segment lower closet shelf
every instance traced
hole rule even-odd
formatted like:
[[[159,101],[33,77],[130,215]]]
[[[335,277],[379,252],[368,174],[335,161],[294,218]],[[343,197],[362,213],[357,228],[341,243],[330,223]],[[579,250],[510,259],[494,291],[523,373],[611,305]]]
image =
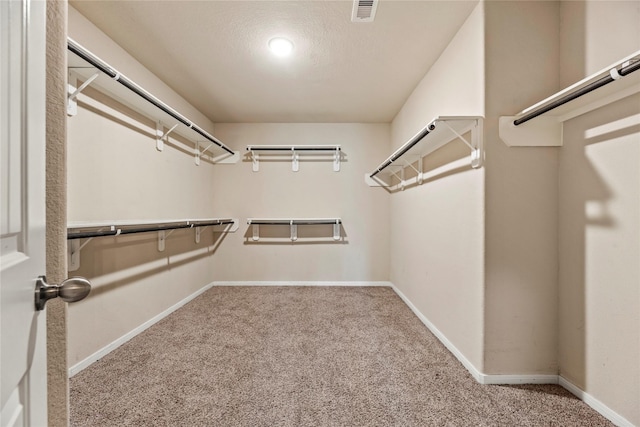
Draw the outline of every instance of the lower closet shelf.
[[[208,227],[218,227],[222,226],[225,228],[213,228],[214,232],[228,233],[237,231],[239,227],[239,219],[227,218],[207,218],[205,219],[163,220],[141,221],[113,221],[91,222],[69,222],[67,229],[67,239],[69,243],[67,247],[69,264],[68,268],[70,272],[78,269],[80,265],[80,252],[93,238],[109,236],[113,237],[132,234],[154,232],[158,232],[158,251],[164,251],[166,238],[177,229],[195,229],[195,243],[200,243],[201,232]],[[87,239],[81,244],[80,239]]]
[[[256,242],[260,240],[260,225],[273,226],[281,225],[290,227],[290,241],[298,241],[298,234],[297,225],[332,225],[333,229],[332,237],[334,241],[338,241],[342,239],[341,227],[342,221],[340,218],[249,218],[246,223],[252,226],[252,240]]]

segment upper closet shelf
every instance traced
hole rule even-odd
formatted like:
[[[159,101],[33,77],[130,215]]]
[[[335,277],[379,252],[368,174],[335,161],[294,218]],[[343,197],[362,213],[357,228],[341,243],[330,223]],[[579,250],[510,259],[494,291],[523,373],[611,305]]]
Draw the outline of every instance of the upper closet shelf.
[[[481,167],[483,154],[482,134],[483,116],[439,116],[434,119],[407,142],[399,148],[372,172],[365,175],[365,182],[370,186],[378,186],[389,187],[391,179],[394,175],[399,180],[402,187],[405,185],[404,170],[407,167],[413,168],[417,175],[416,180],[419,185],[423,181],[422,158],[452,141],[459,139],[471,150],[471,167],[476,168]],[[471,141],[467,140],[464,135],[471,130]],[[417,169],[412,165],[417,162]]]
[[[640,50],[630,55],[522,111],[514,116],[501,116],[499,123],[499,135],[507,146],[562,146],[562,124],[566,121],[634,94],[640,92],[640,73],[634,72],[640,70]]]
[[[240,158],[239,154],[168,105],[150,93],[70,38],[67,38],[68,50],[72,54],[68,55],[69,79],[67,113],[71,116],[77,115],[77,97],[88,85],[117,100],[154,121],[156,125],[156,147],[158,151],[163,151],[164,143],[172,132],[178,134],[195,143],[194,154],[196,166],[200,164],[201,157],[208,151],[212,152],[212,163],[237,163]],[[78,86],[78,79],[84,82]]]
[[[341,153],[341,149],[340,145],[247,145],[247,151],[251,154],[252,164],[252,168],[254,172],[259,171],[259,161],[262,151],[263,155],[278,155],[282,156],[289,152],[292,165],[292,170],[295,172],[299,171],[299,157],[301,153],[307,154],[312,153],[322,155],[327,153],[332,156],[333,162],[333,171],[337,172],[340,171]]]

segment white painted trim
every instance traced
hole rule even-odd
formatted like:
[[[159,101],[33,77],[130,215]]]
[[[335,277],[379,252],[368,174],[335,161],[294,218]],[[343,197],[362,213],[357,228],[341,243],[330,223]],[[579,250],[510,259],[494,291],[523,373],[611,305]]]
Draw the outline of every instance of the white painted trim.
[[[558,378],[558,384],[569,391],[599,413],[619,427],[635,427],[632,423],[625,418],[591,395],[578,387],[560,375]]]
[[[333,286],[339,287],[343,286],[352,287],[366,287],[370,286],[375,287],[393,287],[392,283],[385,281],[215,281],[212,286],[227,286],[308,286],[312,287]]]
[[[68,377],[72,377],[95,362],[99,360],[120,346],[172,313],[214,286],[214,282],[212,282],[160,313],[129,332],[74,365],[68,369]]]
[[[504,385],[511,384],[558,384],[573,394],[592,408],[619,427],[635,427],[632,423],[597,399],[579,388],[561,376],[552,374],[530,375],[497,375],[481,373],[430,321],[426,318],[394,284],[390,286],[396,293],[423,323],[445,346],[462,364],[480,384],[492,384],[496,385],[500,384]]]
[[[526,374],[522,375],[480,374],[480,379],[477,381],[482,384],[502,385],[525,384],[558,384],[558,375],[552,374]]]
[[[484,375],[454,346],[452,342],[448,340],[444,334],[435,327],[413,304],[393,283],[391,286],[394,291],[405,303],[423,323],[445,346],[462,364],[480,384],[481,380]]]

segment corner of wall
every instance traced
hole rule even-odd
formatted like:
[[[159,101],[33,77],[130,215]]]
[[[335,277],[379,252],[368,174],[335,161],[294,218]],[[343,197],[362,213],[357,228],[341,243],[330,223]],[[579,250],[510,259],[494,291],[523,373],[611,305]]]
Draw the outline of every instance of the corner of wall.
[[[557,374],[558,215],[558,154],[556,148],[508,148],[498,137],[498,118],[503,115],[510,115],[556,91],[559,85],[559,4],[555,2],[485,2],[485,32],[486,114],[485,127],[486,171],[485,268],[484,351],[485,371],[491,374]]]

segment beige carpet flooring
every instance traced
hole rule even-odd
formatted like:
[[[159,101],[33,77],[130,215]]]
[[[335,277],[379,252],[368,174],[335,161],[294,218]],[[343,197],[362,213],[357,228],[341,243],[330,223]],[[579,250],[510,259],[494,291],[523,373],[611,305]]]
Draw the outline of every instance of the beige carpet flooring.
[[[550,385],[490,386],[478,384],[454,357],[427,329],[390,288],[378,287],[350,288],[337,287],[214,287],[71,379],[71,426],[608,426],[612,424],[561,387]]]

